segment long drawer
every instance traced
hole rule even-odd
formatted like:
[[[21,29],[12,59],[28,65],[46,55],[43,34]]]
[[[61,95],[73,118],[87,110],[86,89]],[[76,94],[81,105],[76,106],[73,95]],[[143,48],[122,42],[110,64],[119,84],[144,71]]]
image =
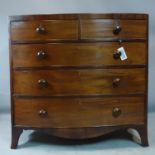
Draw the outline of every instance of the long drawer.
[[[12,22],[11,25],[11,40],[14,41],[47,41],[60,39],[65,40],[76,40],[78,37],[78,21],[74,20],[42,20],[40,21],[25,21]]]
[[[140,43],[134,43],[128,42],[130,43],[123,43],[120,45],[117,43],[91,43],[93,44],[87,43],[77,43],[79,44],[70,43],[62,44],[64,43],[50,44],[41,44],[19,45],[14,45],[12,46],[13,58],[13,66],[16,67],[30,67],[57,66],[55,67],[64,66],[82,66],[103,65],[145,65],[146,63],[146,44],[142,42]],[[127,55],[128,59],[122,62],[119,56],[117,57],[118,52],[116,51],[120,47],[124,47],[125,50]]]
[[[98,19],[94,20],[84,19],[86,20],[81,20],[81,38],[84,39],[116,39],[120,38],[133,39],[146,39],[147,35],[147,21],[145,20],[123,20],[105,19]]]
[[[89,69],[61,70],[38,70],[18,71],[14,71],[14,93],[20,95],[38,96],[42,95],[46,96],[51,95],[82,95],[105,94],[117,94],[140,93],[145,93],[145,68],[137,68],[125,69]]]
[[[54,128],[63,128],[86,127],[92,127],[108,125],[117,125],[136,124],[140,124],[144,123],[144,97],[114,97],[112,98],[106,97],[104,98],[68,98],[38,99],[21,99],[15,98],[14,101],[15,106],[14,107],[14,115],[15,125],[36,127],[47,128],[53,127]]]

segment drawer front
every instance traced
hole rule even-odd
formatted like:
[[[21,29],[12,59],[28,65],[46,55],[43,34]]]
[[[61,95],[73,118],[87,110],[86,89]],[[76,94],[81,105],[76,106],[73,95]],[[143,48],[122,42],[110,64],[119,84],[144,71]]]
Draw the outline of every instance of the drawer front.
[[[65,44],[43,44],[21,45],[14,45],[12,46],[13,56],[13,66],[16,67],[31,67],[52,66],[57,66],[55,67],[64,66],[81,66],[102,65],[142,65],[146,64],[146,59],[147,55],[146,50],[146,44],[144,43],[123,43],[120,45],[117,43],[97,43],[99,44],[94,43],[90,44],[88,43],[84,44],[80,43],[76,44],[67,43]],[[124,47],[125,50],[128,57],[128,59],[124,61],[121,61],[120,57],[115,57],[117,54],[117,49],[120,47]]]
[[[105,94],[117,94],[140,93],[144,93],[145,91],[145,69],[143,68],[136,69],[132,68],[134,69],[90,69],[84,70],[86,69],[76,70],[47,70],[41,71],[37,70],[33,71],[15,71],[14,74],[14,93],[20,95],[35,95],[33,96],[48,95],[82,95]]]
[[[15,125],[36,127],[49,128],[61,128],[84,127],[88,127],[108,125],[118,125],[135,124],[139,124],[144,123],[144,97],[116,97],[110,98],[106,98],[69,98],[57,99],[59,98],[51,99],[15,99],[14,102],[15,106],[14,109],[14,113]]]
[[[81,20],[81,38],[84,39],[115,39],[119,38],[132,39],[144,39],[146,38],[147,30],[146,31],[147,25],[147,21],[145,20],[121,20],[103,19],[99,19],[95,20]]]
[[[14,41],[38,41],[55,40],[60,39],[65,40],[69,39],[74,40],[78,38],[78,22],[75,20],[49,20],[45,21],[36,21],[18,22],[12,22],[11,25],[11,40]]]

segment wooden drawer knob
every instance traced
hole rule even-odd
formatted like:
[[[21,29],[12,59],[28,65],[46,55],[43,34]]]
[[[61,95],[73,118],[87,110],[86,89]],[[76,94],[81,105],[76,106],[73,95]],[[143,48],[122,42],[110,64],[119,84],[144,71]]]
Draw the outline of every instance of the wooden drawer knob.
[[[117,52],[119,51],[113,53],[113,58],[116,59],[120,59],[121,53],[122,52]]]
[[[47,86],[47,81],[44,79],[39,79],[38,82],[39,87],[41,87],[42,88]]]
[[[113,87],[118,87],[120,83],[121,79],[120,81],[120,78],[114,78],[113,81]]]
[[[47,111],[42,109],[38,111],[38,115],[41,117],[46,117],[47,115]]]
[[[45,28],[43,26],[39,25],[36,29],[36,32],[40,34],[44,34],[45,32]]]
[[[121,109],[117,107],[115,107],[114,109],[113,107],[112,114],[114,118],[115,116],[115,118],[121,115]]]
[[[121,31],[122,30],[121,26],[117,25],[119,26],[117,26],[113,29],[113,33],[114,35],[118,35]]]
[[[37,58],[40,59],[44,59],[47,55],[44,51],[39,51],[37,54]]]

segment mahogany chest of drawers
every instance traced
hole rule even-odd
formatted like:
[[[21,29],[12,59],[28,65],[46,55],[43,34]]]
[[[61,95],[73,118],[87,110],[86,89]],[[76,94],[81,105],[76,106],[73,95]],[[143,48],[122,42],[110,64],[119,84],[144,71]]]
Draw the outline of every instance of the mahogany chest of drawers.
[[[74,139],[79,139],[92,138],[116,131],[121,130],[127,130],[130,128],[137,130],[141,138],[141,146],[148,146],[147,135],[147,94],[148,72],[148,15],[144,14],[58,14],[56,15],[44,15],[12,16],[10,19],[10,60],[11,82],[12,136],[12,148],[16,148],[20,136],[23,130],[30,129],[43,131],[59,137]],[[126,54],[125,59],[122,58]]]

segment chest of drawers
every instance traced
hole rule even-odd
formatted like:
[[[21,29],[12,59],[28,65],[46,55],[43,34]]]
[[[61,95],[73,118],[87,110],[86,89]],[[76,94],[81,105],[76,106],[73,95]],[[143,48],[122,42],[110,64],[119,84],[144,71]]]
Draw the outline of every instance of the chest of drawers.
[[[92,138],[116,131],[121,130],[127,130],[130,128],[137,130],[141,138],[141,143],[144,147],[148,145],[147,136],[147,98],[148,64],[148,15],[144,14],[58,14],[56,15],[44,15],[12,16],[10,19],[10,60],[11,82],[12,135],[12,148],[16,148],[20,136],[23,130],[31,129],[43,131],[59,137],[74,139],[79,139]],[[127,55],[127,59],[121,60],[123,53],[117,49],[121,47],[124,48]]]

